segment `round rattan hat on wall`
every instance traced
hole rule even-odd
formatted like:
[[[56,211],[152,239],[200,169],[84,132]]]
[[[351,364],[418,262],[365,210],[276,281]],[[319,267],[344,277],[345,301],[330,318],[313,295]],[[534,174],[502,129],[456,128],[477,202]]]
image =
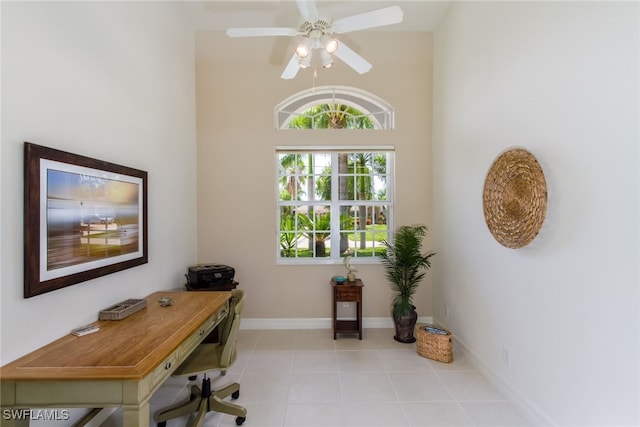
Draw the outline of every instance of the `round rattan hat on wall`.
[[[493,163],[486,177],[483,194],[483,202],[485,221],[493,237],[503,246],[514,249],[521,248],[530,243],[537,235],[541,228],[545,218],[547,205],[547,187],[542,168],[534,156],[526,150],[519,148],[515,148],[503,152]]]

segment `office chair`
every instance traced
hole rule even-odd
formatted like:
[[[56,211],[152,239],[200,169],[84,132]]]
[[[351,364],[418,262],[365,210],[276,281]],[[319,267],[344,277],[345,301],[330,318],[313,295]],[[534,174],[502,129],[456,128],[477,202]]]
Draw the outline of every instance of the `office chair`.
[[[220,340],[216,343],[201,343],[174,372],[171,376],[187,376],[192,377],[198,374],[203,373],[202,386],[192,385],[189,400],[161,410],[154,416],[159,427],[165,427],[167,420],[196,412],[196,416],[190,419],[189,426],[201,426],[208,411],[215,411],[236,416],[236,424],[240,425],[245,421],[247,412],[245,408],[227,401],[222,400],[229,396],[233,399],[238,399],[240,386],[237,382],[230,384],[219,390],[212,390],[210,379],[206,373],[212,371],[220,371],[223,376],[236,360],[236,342],[245,295],[243,290],[234,289],[231,296],[229,313],[226,319],[221,325],[219,330]]]

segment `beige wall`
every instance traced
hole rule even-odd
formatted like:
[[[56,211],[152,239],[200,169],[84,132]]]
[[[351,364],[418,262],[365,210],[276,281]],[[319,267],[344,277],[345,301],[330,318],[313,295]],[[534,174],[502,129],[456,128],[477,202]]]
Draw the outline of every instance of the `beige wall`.
[[[351,86],[374,93],[390,103],[396,111],[396,129],[388,131],[284,131],[275,129],[273,114],[274,106],[289,96],[314,85],[311,70],[302,70],[294,80],[281,80],[279,76],[292,51],[285,41],[271,38],[229,39],[221,32],[199,32],[196,36],[197,129],[198,147],[198,262],[218,262],[234,266],[240,286],[250,294],[245,309],[246,318],[328,318],[331,313],[329,277],[346,272],[342,264],[318,266],[277,266],[276,262],[275,145],[396,145],[396,225],[422,223],[432,226],[431,196],[432,36],[424,33],[366,33],[368,49],[359,49],[363,39],[354,35],[344,40],[374,65],[372,71],[360,76],[341,62],[329,70],[319,69],[315,86],[332,85]],[[364,318],[389,316],[389,291],[381,265],[360,265],[358,275],[365,281]],[[416,305],[420,316],[430,316],[432,308],[431,278],[429,274],[416,296]],[[235,60],[229,64],[227,53],[230,49]],[[434,249],[429,238],[424,249]]]

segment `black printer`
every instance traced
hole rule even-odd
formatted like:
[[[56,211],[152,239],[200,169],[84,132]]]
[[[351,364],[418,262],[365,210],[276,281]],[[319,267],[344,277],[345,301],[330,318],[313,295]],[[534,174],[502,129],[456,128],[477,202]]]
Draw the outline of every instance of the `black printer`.
[[[220,264],[204,264],[188,267],[187,278],[187,289],[202,289],[227,290],[229,284],[233,284],[235,273],[235,269],[229,266]]]

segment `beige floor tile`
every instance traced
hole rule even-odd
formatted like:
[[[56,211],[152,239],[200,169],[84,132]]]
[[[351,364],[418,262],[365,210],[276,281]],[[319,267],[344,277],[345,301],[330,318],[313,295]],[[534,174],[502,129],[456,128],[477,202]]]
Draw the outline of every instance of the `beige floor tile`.
[[[477,426],[496,427],[528,427],[533,425],[525,418],[508,402],[462,402],[461,405]]]
[[[342,400],[338,374],[301,373],[291,374],[288,397],[288,403],[340,403]]]
[[[408,421],[400,404],[396,403],[362,403],[350,405],[345,408],[346,425],[350,427],[396,427],[409,426]]]
[[[445,386],[452,394],[457,401],[504,401],[505,399],[495,387],[483,376],[479,373],[474,371],[446,371],[437,373]]]
[[[256,330],[244,330],[240,329],[238,335],[236,347],[238,351],[253,351],[261,335],[262,331]]]
[[[384,370],[388,372],[402,372],[425,371],[431,371],[432,369],[427,360],[420,356],[414,351],[381,350],[379,350],[378,355]]]
[[[245,367],[245,372],[250,373],[271,373],[275,372],[284,373],[289,373],[291,370],[294,352],[292,351],[254,351],[251,355],[246,368]]]
[[[243,427],[283,427],[285,410],[285,405],[263,404],[246,404],[244,405],[247,410],[247,416]],[[229,415],[224,415],[218,427],[237,427],[235,420],[237,418]],[[181,424],[177,424],[176,427],[181,426]],[[167,427],[173,427],[168,425]]]
[[[334,341],[336,350],[374,350],[376,347],[374,339],[369,335],[363,333],[363,339],[359,340],[357,334],[339,334],[336,340]]]
[[[293,357],[293,364],[292,371],[295,373],[305,372],[310,373],[334,373],[338,372],[338,365],[336,353],[335,351],[296,351]]]
[[[335,350],[335,342],[332,333],[329,331],[322,331],[320,332],[312,330],[310,331],[303,331],[296,334],[295,350],[298,351],[323,350]]]
[[[407,417],[412,427],[466,427],[475,425],[459,404],[455,402],[410,402],[403,404]]]
[[[282,351],[287,350],[291,351],[295,349],[296,337],[296,333],[289,331],[263,331],[256,343],[254,349],[256,351],[275,350]]]
[[[346,373],[340,374],[340,380],[343,402],[385,402],[398,401],[392,385],[387,375],[383,372],[374,373],[370,372],[364,372],[362,373]]]
[[[289,427],[328,427],[345,426],[345,421],[342,404],[331,403],[329,404],[317,403],[315,404],[289,404],[286,409],[286,413],[284,422],[284,426]]]
[[[335,341],[331,330],[241,330],[238,339],[238,358],[226,376],[214,379],[214,389],[225,382],[238,381],[241,385],[241,395],[235,402],[246,407],[248,412],[245,427],[340,427],[355,426],[380,427],[425,426],[435,427],[486,426],[530,426],[527,421],[474,366],[470,358],[454,346],[454,359],[452,363],[437,362],[417,355],[415,344],[404,344],[393,341],[394,330],[389,329],[365,329],[362,341],[355,335],[339,335]],[[187,378],[170,378],[154,395],[150,402],[152,413],[178,399],[188,397]],[[206,416],[205,427],[235,427],[235,417],[213,413]],[[103,427],[121,427],[120,410],[103,423]],[[185,424],[185,418],[168,423],[168,427]]]
[[[251,404],[285,404],[288,397],[289,382],[290,380],[289,375],[278,373],[244,373],[241,378],[241,391],[240,396],[236,403],[243,405],[246,403]]]
[[[407,372],[401,373],[397,372],[387,373],[400,401],[408,402],[419,401],[454,401],[453,396],[444,386],[435,374],[431,372]]]
[[[382,372],[384,369],[377,351],[359,350],[352,351],[337,351],[338,368],[340,372]]]

